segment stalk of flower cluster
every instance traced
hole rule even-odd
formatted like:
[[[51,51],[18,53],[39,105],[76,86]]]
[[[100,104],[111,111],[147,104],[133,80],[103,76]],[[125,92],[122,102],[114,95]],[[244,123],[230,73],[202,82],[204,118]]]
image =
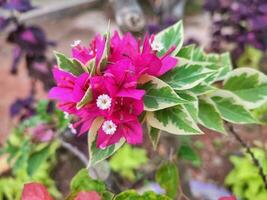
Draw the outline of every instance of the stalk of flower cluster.
[[[70,152],[75,156],[86,166],[87,166],[88,162],[89,162],[87,158],[80,150],[69,143],[64,141],[64,140],[61,139],[60,142],[63,148],[64,148]]]
[[[246,152],[250,155],[255,166],[258,168],[259,174],[261,177],[264,183],[266,191],[267,189],[267,177],[264,173],[263,169],[259,161],[255,156],[248,144],[244,142],[237,132],[234,129],[233,125],[231,123],[229,126],[229,131],[232,133],[236,140],[240,143],[243,148],[245,148]]]

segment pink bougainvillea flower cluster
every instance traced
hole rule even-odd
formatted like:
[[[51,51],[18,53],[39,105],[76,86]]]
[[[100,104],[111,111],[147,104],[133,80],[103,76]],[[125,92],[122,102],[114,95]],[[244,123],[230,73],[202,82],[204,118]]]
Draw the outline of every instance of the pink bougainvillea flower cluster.
[[[138,118],[143,111],[143,98],[145,94],[144,90],[138,88],[139,79],[144,75],[149,75],[158,77],[175,67],[178,60],[170,55],[175,48],[175,46],[171,48],[162,56],[156,55],[162,48],[159,44],[155,44],[154,37],[146,35],[144,41],[138,40],[128,33],[121,37],[116,31],[113,36],[107,41],[105,37],[98,35],[95,37],[88,47],[81,46],[80,41],[75,41],[72,47],[72,59],[78,60],[82,65],[87,66],[93,63],[95,71],[95,73],[85,72],[77,76],[62,70],[56,66],[53,71],[57,86],[51,89],[48,97],[58,100],[58,107],[65,112],[78,116],[80,120],[74,124],[74,128],[79,128],[79,134],[87,133],[96,118],[102,118],[103,122],[97,133],[97,147],[103,148],[116,143],[123,137],[129,144],[138,144],[142,142],[142,127]],[[90,101],[80,108],[76,105],[81,101],[88,90],[89,87],[92,97]],[[102,58],[106,55],[107,60],[103,68]],[[106,49],[108,45],[108,54]]]
[[[23,189],[22,194],[21,200],[53,200],[53,198],[52,198],[47,190],[44,185],[41,185],[43,184],[32,182],[34,183],[31,183],[25,184]],[[93,191],[82,191],[78,193],[74,200],[101,200],[101,198],[99,194],[97,192]]]

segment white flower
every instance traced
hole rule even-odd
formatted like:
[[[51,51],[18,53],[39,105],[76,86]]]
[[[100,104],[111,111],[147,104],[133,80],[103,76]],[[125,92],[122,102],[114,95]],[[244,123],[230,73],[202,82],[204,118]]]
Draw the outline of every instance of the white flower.
[[[68,125],[68,126],[70,130],[74,135],[78,133],[77,132],[76,130],[70,122]]]
[[[99,95],[96,101],[97,107],[102,110],[105,110],[110,108],[111,106],[111,104],[112,100],[110,96],[106,94],[101,94],[103,95]]]
[[[75,47],[79,45],[81,42],[81,40],[75,40],[71,45],[71,47]]]
[[[151,44],[151,46],[152,50],[156,51],[160,51],[164,48],[162,43],[160,41],[154,40]]]
[[[117,128],[116,124],[114,124],[112,120],[108,120],[104,122],[102,126],[102,129],[106,134],[111,135],[115,133]]]

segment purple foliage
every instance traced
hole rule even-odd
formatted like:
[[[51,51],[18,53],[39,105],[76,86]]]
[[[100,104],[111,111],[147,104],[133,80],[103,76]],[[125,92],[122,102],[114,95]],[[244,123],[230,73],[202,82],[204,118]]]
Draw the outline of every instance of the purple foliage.
[[[233,44],[234,48],[233,55],[238,57],[239,55],[243,53],[244,49],[248,44],[258,49],[263,50],[267,49],[267,0],[206,0],[205,3],[204,8],[211,13],[213,21],[213,36],[212,49],[219,52],[221,48],[224,43],[229,44]]]
[[[27,27],[23,25],[19,25],[16,29],[9,33],[9,35],[7,39],[8,42],[18,45],[23,51],[30,54],[37,53],[44,53],[47,47],[50,43],[47,41],[46,36],[44,32],[41,28],[35,26],[31,26]]]
[[[24,57],[26,58],[26,64],[28,71],[29,76],[42,81],[44,84],[44,89],[48,89],[52,86],[53,82],[50,68],[53,66],[53,61],[48,61],[45,55],[47,49],[49,45],[54,45],[52,42],[48,41],[44,32],[41,28],[36,26],[32,26],[18,25],[15,30],[11,31],[8,36],[7,39],[8,42],[14,45],[13,56],[13,60],[11,69],[11,73],[16,75],[18,65],[21,59]]]
[[[34,92],[31,92],[29,96],[24,99],[17,99],[10,107],[10,116],[13,117],[20,116],[21,121],[22,120],[27,118],[31,116],[35,113],[34,104],[35,100],[34,99]]]
[[[4,30],[9,24],[11,22],[11,18],[7,18],[0,16],[0,31]]]
[[[26,12],[35,8],[33,7],[30,0],[1,0],[0,3],[0,7],[1,5],[4,9],[11,10],[17,10],[19,12]]]
[[[5,5],[7,1],[5,0],[0,0],[0,7],[4,6]]]
[[[17,73],[17,69],[19,62],[23,56],[23,54],[22,50],[19,46],[15,46],[13,50],[13,59],[11,69],[11,74],[15,74]]]

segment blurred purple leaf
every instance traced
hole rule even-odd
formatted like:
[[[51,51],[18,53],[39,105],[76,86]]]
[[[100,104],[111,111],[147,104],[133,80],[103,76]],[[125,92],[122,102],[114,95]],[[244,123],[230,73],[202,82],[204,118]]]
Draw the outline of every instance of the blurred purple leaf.
[[[35,101],[34,98],[34,94],[32,91],[31,94],[27,97],[24,99],[20,99],[20,98],[15,101],[10,107],[10,116],[13,117],[14,117],[20,114],[24,110],[26,110],[25,115],[29,116],[35,113],[34,106],[35,105],[33,105]],[[24,118],[27,116],[22,117]]]
[[[7,18],[0,16],[0,31],[4,30],[9,24],[11,21],[11,19],[9,18]]]
[[[30,0],[9,0],[2,6],[6,9],[12,10],[16,10],[20,12],[26,12],[35,8],[33,7]]]
[[[16,44],[21,47],[21,49],[27,53],[44,53],[47,47],[50,43],[47,41],[46,36],[44,32],[41,28],[36,26],[32,26],[26,27],[22,25],[19,25],[16,30],[12,31],[9,35],[7,39],[8,42]]]
[[[4,6],[6,2],[6,0],[0,0],[0,7]]]
[[[204,9],[208,10],[212,13],[211,14],[217,10],[220,9],[220,5],[219,0],[206,0],[204,4]]]
[[[211,50],[216,51],[223,51],[223,47],[229,46],[233,47],[233,57],[238,58],[243,52],[246,46],[251,45],[256,48],[262,50],[267,50],[267,4],[266,0],[205,0],[204,8],[212,15],[213,24],[212,25],[213,35],[211,45]]]
[[[11,69],[11,74],[16,74],[17,72],[18,65],[23,55],[22,49],[18,46],[16,46],[13,50],[13,57]]]
[[[266,29],[267,27],[267,15],[263,16],[256,16],[250,19],[249,21],[251,26],[253,30],[257,31],[258,30]]]
[[[267,3],[265,3],[263,4],[258,7],[258,10],[264,14],[267,14]]]

